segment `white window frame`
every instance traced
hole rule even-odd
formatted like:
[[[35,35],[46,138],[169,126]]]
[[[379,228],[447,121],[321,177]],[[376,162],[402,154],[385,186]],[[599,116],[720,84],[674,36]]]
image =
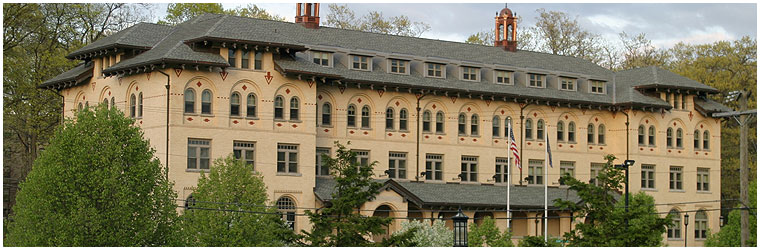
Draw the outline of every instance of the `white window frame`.
[[[589,93],[598,94],[606,94],[606,82],[602,81],[593,80],[589,80]],[[600,86],[595,86],[597,85],[602,85]],[[593,90],[596,89],[596,91]]]
[[[560,178],[566,174],[564,173],[570,173],[570,176],[574,177],[575,179],[576,173],[575,161],[560,161]],[[563,183],[558,181],[560,185],[566,185]]]
[[[395,74],[405,75],[409,75],[411,62],[407,60],[395,59],[389,59],[387,61],[388,65],[387,67],[388,69],[388,73]],[[395,62],[398,66],[393,66]],[[396,70],[398,71],[394,72],[394,68],[398,69]]]
[[[355,153],[356,157],[354,160],[355,162],[362,166],[369,166],[367,165],[371,164],[370,159],[370,151],[368,150],[350,150]]]
[[[508,85],[512,85],[514,84],[513,79],[513,72],[509,71],[501,70],[494,70],[494,83],[499,84]],[[505,81],[500,82],[499,79],[501,77],[507,80],[504,82]],[[501,73],[505,74],[504,76],[500,76]]]
[[[389,152],[389,160],[388,171],[389,169],[388,177],[392,179],[407,179],[407,152]],[[392,169],[391,166],[395,166]]]
[[[460,80],[467,81],[471,81],[476,82],[480,81],[480,68],[467,66],[460,66]],[[475,79],[467,79],[466,80],[465,75],[469,76],[466,78],[472,78],[473,75],[475,77]]]
[[[543,185],[544,181],[546,181],[544,177],[544,160],[530,159],[529,158],[528,177],[528,184],[531,185]],[[540,180],[541,182],[538,181]]]
[[[699,192],[709,192],[710,190],[710,169],[708,168],[697,168],[697,189],[695,189]]]
[[[466,167],[465,169],[460,171],[461,182],[478,182],[478,156],[461,156],[461,165]]]
[[[255,170],[255,152],[256,154],[255,146],[255,142],[251,141],[239,141],[235,140],[233,143],[233,154],[236,159],[241,160],[247,165],[251,166],[251,170]],[[250,159],[246,156],[248,152],[251,152]]]
[[[590,166],[589,183],[597,186],[599,185],[598,181],[596,177],[597,177],[604,167],[605,164],[603,163],[591,163]]]
[[[323,164],[323,154],[327,155],[329,158],[331,155],[330,148],[326,147],[317,147],[316,150],[316,159],[315,166],[316,176],[330,176],[329,169],[325,166]],[[326,170],[324,169],[328,170],[326,174],[323,173],[322,170]]]
[[[187,168],[189,170],[203,170],[207,171],[210,169],[211,159],[211,139],[204,139],[188,138],[188,150],[187,161],[188,159]],[[191,161],[190,152],[192,149],[195,155],[194,159],[195,163],[195,167],[191,169],[189,162]],[[207,149],[207,157],[202,157],[202,149]],[[205,168],[203,165],[205,161]]]
[[[426,77],[437,78],[445,78],[446,74],[446,64],[428,62],[426,63],[425,64],[425,69],[424,67],[425,75]],[[431,75],[429,71],[430,71],[429,67],[431,66],[429,65],[437,65],[441,68],[438,70],[434,67],[432,70],[435,72],[441,71],[441,75],[439,76],[435,76],[435,74]]]
[[[536,88],[545,88],[546,86],[546,75],[530,73],[528,73],[526,79],[527,83],[526,84],[527,87]],[[536,79],[531,79],[533,78],[538,78]]]
[[[312,62],[319,65],[323,67],[333,67],[333,54],[332,52],[318,51],[312,51]],[[327,60],[327,65],[324,65],[324,60]],[[315,62],[315,60],[319,60],[319,63]]]
[[[650,164],[642,164],[641,167],[641,189],[651,190],[655,190],[656,188],[656,165]]]
[[[509,159],[505,157],[496,157],[495,164],[495,169],[494,182],[497,183],[502,183],[506,184],[507,178],[509,178],[508,174],[509,170],[509,165],[508,163]]]
[[[679,166],[670,166],[669,177],[669,190],[674,191],[684,191],[683,184],[684,179],[683,178],[683,167]]]
[[[426,154],[426,168],[425,181],[443,181],[443,154]]]
[[[371,71],[372,69],[372,57],[368,56],[352,54],[348,56],[350,56],[350,69],[364,71]],[[366,69],[361,66],[366,63]],[[358,68],[353,64],[358,63]],[[366,61],[362,60],[366,58]]]
[[[277,143],[277,174],[298,174],[298,144]],[[295,164],[295,170],[291,170],[290,167],[291,164]],[[284,166],[282,172],[280,169],[280,163],[282,162]],[[280,153],[284,153],[284,159],[280,159]],[[295,153],[295,159],[291,159],[291,153]]]
[[[560,90],[571,91],[577,91],[577,87],[578,83],[577,79],[565,77],[560,77],[558,86]],[[565,86],[570,86],[570,88],[569,88]]]

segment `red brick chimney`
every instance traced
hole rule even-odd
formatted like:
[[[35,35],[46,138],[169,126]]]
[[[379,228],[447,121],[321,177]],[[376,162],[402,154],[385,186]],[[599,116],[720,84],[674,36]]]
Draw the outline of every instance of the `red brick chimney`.
[[[513,15],[512,11],[505,6],[501,11],[495,18],[495,35],[494,46],[503,48],[505,50],[513,52],[517,51],[516,30],[517,18]]]
[[[295,17],[295,22],[300,24],[307,28],[318,29],[320,24],[319,17],[319,3],[297,3],[297,14]]]

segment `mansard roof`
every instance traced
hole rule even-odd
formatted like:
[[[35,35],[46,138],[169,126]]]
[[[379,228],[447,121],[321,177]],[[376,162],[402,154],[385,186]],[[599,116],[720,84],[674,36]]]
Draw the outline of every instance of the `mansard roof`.
[[[386,188],[392,189],[410,202],[421,208],[435,206],[455,206],[460,205],[468,207],[501,208],[506,207],[506,186],[445,183],[432,183],[397,181],[392,179],[376,180],[384,183]],[[544,186],[512,186],[510,192],[510,206],[516,208],[539,208],[543,207]],[[336,183],[334,179],[327,177],[317,177],[314,191],[317,198],[323,201],[332,201]],[[548,192],[551,208],[555,199],[562,199],[578,203],[582,201],[575,191],[565,188],[549,187]],[[617,198],[620,195],[614,194]]]
[[[128,48],[137,49],[150,49],[170,32],[172,31],[173,27],[165,25],[141,22],[109,36],[104,37],[81,48],[67,55],[66,58],[71,59],[81,59],[90,58],[96,55],[100,55],[106,51]]]
[[[87,80],[93,76],[93,64],[91,60],[87,62],[82,62],[72,69],[60,74],[55,77],[44,82],[38,87],[43,88],[54,88],[59,89],[73,86],[77,86],[87,82]]]

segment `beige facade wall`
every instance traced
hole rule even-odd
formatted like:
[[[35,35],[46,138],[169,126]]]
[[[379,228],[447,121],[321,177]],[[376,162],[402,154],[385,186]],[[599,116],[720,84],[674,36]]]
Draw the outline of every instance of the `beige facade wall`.
[[[554,167],[549,169],[548,184],[557,187],[561,161],[574,162],[576,179],[589,181],[592,163],[603,163],[605,154],[614,154],[619,158],[615,163],[621,163],[626,154],[626,116],[621,112],[535,105],[522,106],[514,102],[489,101],[466,97],[426,96],[420,101],[421,113],[428,109],[432,112],[431,130],[435,132],[435,116],[439,110],[445,114],[444,133],[426,132],[420,135],[419,171],[416,162],[416,98],[414,94],[360,88],[343,89],[318,82],[314,84],[275,71],[271,53],[264,53],[262,70],[228,69],[227,73],[164,69],[171,76],[170,101],[169,175],[181,200],[187,198],[196,184],[200,171],[187,169],[188,138],[211,140],[211,159],[222,157],[232,153],[233,141],[255,141],[255,169],[263,175],[271,202],[283,196],[293,198],[299,210],[321,206],[313,192],[315,184],[315,148],[332,147],[335,140],[345,144],[350,140],[350,148],[370,151],[370,160],[378,162],[374,175],[384,179],[390,152],[406,153],[406,181],[413,181],[418,172],[425,172],[425,154],[441,154],[444,158],[443,179],[435,182],[459,183],[461,156],[476,156],[478,164],[477,182],[461,182],[467,185],[502,185],[493,181],[496,157],[507,157],[507,141],[504,137],[504,120],[508,115],[512,118],[517,141],[524,136],[519,116],[532,120],[534,135],[538,119],[543,120],[551,141]],[[689,95],[685,109],[661,112],[632,111],[629,115],[629,158],[636,161],[630,172],[631,193],[643,191],[655,197],[658,211],[665,213],[673,209],[690,212],[689,246],[699,246],[703,241],[694,239],[694,210],[720,208],[720,202],[691,203],[667,205],[673,203],[720,200],[720,124],[718,120],[704,117],[695,110]],[[143,93],[143,116],[136,119],[136,125],[142,127],[161,162],[166,160],[166,76],[154,72],[149,74],[143,73],[122,77],[95,77],[90,84],[63,90],[65,116],[72,117],[79,103],[92,105],[113,97],[117,107],[129,114],[129,95]],[[533,140],[524,140],[522,148],[523,174],[513,165],[512,183],[517,183],[528,174],[529,159],[544,160],[546,142],[534,136]],[[293,174],[276,173],[277,143],[298,145],[298,172]],[[241,94],[241,113],[245,115],[245,98],[249,92],[257,95],[257,118],[230,117],[230,95],[234,90]],[[400,217],[407,217],[408,204],[393,191],[384,191],[378,199],[364,205],[363,209],[372,210],[383,204],[399,211],[391,214]],[[637,144],[638,125],[656,126],[656,143],[654,147]],[[558,121],[563,121],[566,132],[569,122],[575,122],[575,142],[559,142],[555,139]],[[655,189],[641,189],[641,164],[655,165]],[[668,148],[665,144],[667,127],[683,129],[683,148]],[[693,146],[694,129],[710,132],[710,150],[695,150]],[[670,166],[682,166],[683,191],[669,190]],[[597,131],[600,124],[605,126],[605,143],[587,144],[587,127],[591,123]],[[206,89],[213,93],[212,115],[199,115],[201,92]],[[196,114],[184,114],[184,91],[189,88],[195,89]],[[696,191],[697,168],[708,168],[710,191]],[[318,125],[317,106],[321,110],[325,101],[331,104],[331,126]],[[285,102],[285,120],[274,120],[273,101],[276,95],[283,95]],[[516,235],[535,235],[535,222],[514,222]],[[300,120],[288,120],[290,97],[299,98]],[[570,231],[570,220],[561,219],[560,223],[549,222],[550,234]],[[346,126],[348,104],[357,105],[357,127]],[[714,232],[719,229],[719,211],[707,211],[709,229]],[[361,128],[361,108],[367,104],[371,111],[369,128]],[[467,115],[467,135],[459,135],[457,130],[459,113]],[[399,130],[399,113],[402,108],[409,112],[408,130]],[[394,129],[385,129],[386,111],[389,107],[394,109]],[[500,137],[492,134],[492,119],[496,115],[501,120]],[[310,228],[308,218],[297,215],[296,230]],[[478,136],[470,135],[472,114],[478,114]],[[666,244],[681,247],[683,240],[666,240]],[[506,228],[506,220],[496,220],[499,227]],[[400,221],[394,220],[393,231],[399,227]],[[506,214],[495,212],[493,216],[503,218]],[[422,217],[434,216],[438,214],[425,212]],[[534,217],[535,213],[530,212],[525,216]]]

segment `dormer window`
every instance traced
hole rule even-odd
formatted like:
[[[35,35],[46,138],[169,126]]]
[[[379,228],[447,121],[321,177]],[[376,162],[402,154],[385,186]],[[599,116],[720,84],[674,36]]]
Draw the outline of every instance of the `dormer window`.
[[[228,49],[228,62],[231,68],[232,67],[237,67],[236,62],[236,50],[230,49]]]
[[[352,69],[369,71],[370,69],[369,67],[370,57],[366,56],[352,55],[351,58],[352,64],[351,62],[352,68]]]
[[[326,52],[314,51],[312,52],[313,62],[316,64],[326,67],[330,67],[331,65],[332,57],[332,53]]]
[[[528,74],[528,81],[529,79],[528,86],[530,87],[543,88],[544,86],[544,81],[545,79],[543,75],[535,74]]]
[[[560,78],[560,89],[562,90],[575,91],[576,89],[576,79],[568,78]]]
[[[393,59],[389,59],[389,65],[390,73],[401,74],[407,74],[408,70],[409,62],[404,60]]]
[[[431,63],[426,63],[427,65],[426,76],[429,77],[443,78],[443,72],[444,66],[443,64]]]
[[[597,81],[591,80],[590,83],[590,92],[593,93],[601,94],[605,94],[605,82],[601,81]]]
[[[511,79],[512,79],[511,72],[498,70],[495,70],[495,79],[497,84],[512,84]]]
[[[462,80],[471,81],[479,81],[479,74],[480,70],[479,68],[471,67],[463,67],[465,66],[461,67],[462,75]]]

